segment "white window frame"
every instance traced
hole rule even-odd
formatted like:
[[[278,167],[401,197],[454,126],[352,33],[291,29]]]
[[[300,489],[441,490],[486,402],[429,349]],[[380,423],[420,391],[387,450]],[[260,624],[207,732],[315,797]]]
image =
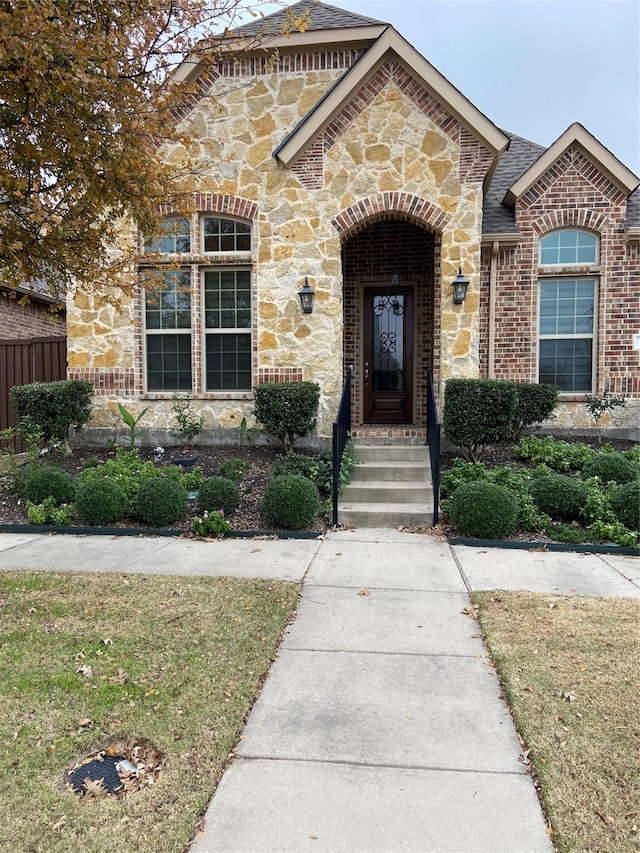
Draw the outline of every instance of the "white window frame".
[[[144,385],[146,393],[163,395],[167,394],[184,393],[188,390],[193,391],[194,380],[193,365],[194,319],[194,295],[192,270],[190,266],[181,266],[177,268],[159,267],[146,270],[146,274],[162,276],[174,273],[188,273],[189,277],[190,307],[190,327],[164,328],[148,328],[147,323],[147,298],[148,288],[143,287],[142,297],[143,353],[143,369]],[[191,389],[178,388],[172,389],[167,388],[155,389],[149,388],[148,346],[149,337],[165,337],[170,335],[189,336],[191,340],[189,349],[191,356],[190,361]]]
[[[151,246],[147,245],[147,239],[143,237],[142,242],[142,253],[146,255],[175,256],[191,254],[194,246],[194,235],[191,221],[189,217],[176,214],[164,218],[163,224],[163,234],[158,239],[159,247],[155,251]],[[173,236],[174,248],[171,252],[162,252],[162,243],[164,239],[172,236],[168,229],[172,223],[177,223],[179,222],[185,222],[188,228],[189,242],[189,247],[187,251],[182,251],[178,252],[175,248],[175,243],[177,235],[175,231]],[[182,232],[179,236],[185,236]]]
[[[591,268],[598,265],[599,253],[600,249],[599,236],[583,228],[568,227],[568,228],[555,229],[543,235],[539,241],[538,262],[540,267],[546,268],[583,267],[587,267]],[[571,261],[567,262],[559,261],[552,263],[546,263],[542,261],[543,244],[549,238],[565,233],[583,234],[594,240],[594,259],[589,261]]]

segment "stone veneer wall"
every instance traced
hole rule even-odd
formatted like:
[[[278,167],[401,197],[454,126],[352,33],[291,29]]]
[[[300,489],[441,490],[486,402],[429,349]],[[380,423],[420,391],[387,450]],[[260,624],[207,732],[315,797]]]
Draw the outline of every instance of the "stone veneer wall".
[[[495,377],[527,382],[537,381],[538,283],[543,270],[538,263],[540,238],[558,228],[581,228],[596,234],[599,241],[599,264],[552,268],[559,275],[591,275],[598,279],[598,337],[596,373],[596,395],[602,395],[605,389],[631,397],[626,407],[602,419],[605,426],[637,429],[640,425],[640,354],[631,348],[631,333],[640,330],[640,258],[638,245],[625,241],[626,196],[576,148],[571,147],[518,201],[516,211],[520,242],[515,250],[500,251],[498,259],[495,354]],[[553,426],[587,428],[593,426],[582,396],[564,395]],[[490,250],[482,250],[481,329],[488,330],[488,306]],[[487,375],[488,357],[486,330],[480,345],[481,375]]]
[[[355,50],[290,56],[274,72],[265,66],[224,64],[207,81],[214,83],[211,93],[185,106],[182,118],[190,148],[178,144],[166,153],[170,162],[191,162],[193,167],[185,188],[200,199],[208,194],[215,210],[219,199],[228,199],[232,210],[255,204],[253,270],[255,286],[254,349],[254,379],[293,376],[318,382],[322,388],[318,434],[329,435],[341,392],[343,372],[343,281],[341,263],[342,244],[367,225],[381,218],[406,220],[433,234],[434,259],[433,350],[434,364],[439,358],[440,378],[478,375],[480,241],[483,178],[492,161],[489,152],[396,61],[388,59],[289,171],[277,162],[271,153],[359,55]],[[124,300],[121,313],[91,296],[79,296],[69,306],[70,375],[97,380],[99,396],[93,425],[108,426],[116,423],[117,401],[123,395],[138,398],[137,408],[147,404],[143,389],[141,300]],[[243,415],[251,419],[251,394],[205,393],[196,385],[197,406],[205,413],[207,427],[237,425]],[[450,286],[440,288],[440,279],[450,283],[461,265],[471,284],[464,306],[453,306]],[[146,420],[159,429],[167,424],[171,394],[154,400]],[[314,314],[302,315],[297,294],[305,275],[316,294]],[[188,256],[186,264],[207,264],[207,257]]]

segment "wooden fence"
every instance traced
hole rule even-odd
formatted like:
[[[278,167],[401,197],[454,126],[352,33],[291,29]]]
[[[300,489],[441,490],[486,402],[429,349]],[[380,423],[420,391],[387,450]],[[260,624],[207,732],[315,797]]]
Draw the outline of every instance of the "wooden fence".
[[[13,386],[28,384],[34,382],[47,382],[66,379],[67,359],[66,337],[42,337],[25,340],[0,340],[0,430],[15,426],[10,394],[10,390]],[[16,441],[15,446],[17,453],[25,449],[21,441]]]

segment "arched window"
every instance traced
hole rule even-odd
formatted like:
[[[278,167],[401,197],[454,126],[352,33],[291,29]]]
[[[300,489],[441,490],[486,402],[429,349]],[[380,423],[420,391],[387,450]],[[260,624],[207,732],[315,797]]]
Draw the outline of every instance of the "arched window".
[[[539,284],[539,336],[538,363],[539,383],[556,384],[563,393],[592,393],[594,380],[597,277],[588,275],[565,274],[557,275],[555,269],[547,273],[541,268]],[[597,264],[598,242],[594,235],[580,230],[562,230],[548,234],[540,240],[540,267],[587,266]]]
[[[575,230],[562,230],[551,233],[540,240],[540,265],[557,265],[596,264],[597,255],[597,240],[595,236],[587,232]]]
[[[169,217],[164,222],[162,228],[162,235],[154,238],[145,242],[144,253],[174,254],[181,253],[190,253],[191,249],[191,231],[189,222],[186,218],[180,217]]]

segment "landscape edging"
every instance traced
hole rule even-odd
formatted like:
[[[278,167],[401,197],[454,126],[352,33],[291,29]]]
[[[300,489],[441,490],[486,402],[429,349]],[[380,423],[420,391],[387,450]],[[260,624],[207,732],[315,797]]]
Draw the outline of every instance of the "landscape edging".
[[[179,537],[185,534],[184,530],[175,529],[93,527],[80,527],[43,525],[0,524],[0,533],[39,533],[62,534],[126,536],[152,536]],[[232,530],[224,534],[223,538],[252,538],[275,537],[279,539],[316,539],[324,534],[320,532],[304,531],[272,531],[268,530],[250,531],[236,531]]]
[[[540,541],[530,541],[492,540],[458,537],[448,537],[448,544],[475,547],[488,547],[506,549],[533,550],[542,550],[564,552],[587,553],[605,554],[627,556],[640,556],[640,548],[636,547],[611,544],[576,544]]]

